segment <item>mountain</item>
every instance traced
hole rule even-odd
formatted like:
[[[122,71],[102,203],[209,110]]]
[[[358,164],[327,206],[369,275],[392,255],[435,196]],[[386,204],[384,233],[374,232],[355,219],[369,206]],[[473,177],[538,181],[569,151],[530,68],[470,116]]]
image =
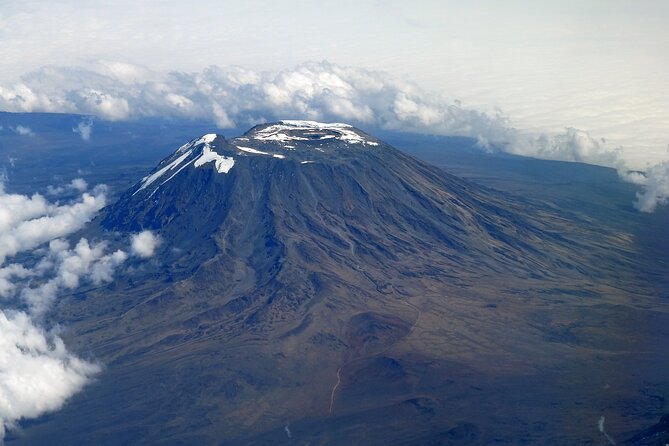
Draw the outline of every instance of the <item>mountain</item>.
[[[597,428],[599,416],[609,416],[608,433],[628,433],[645,427],[658,410],[642,412],[636,407],[650,407],[662,391],[658,386],[638,389],[626,370],[631,356],[642,371],[649,358],[633,354],[649,341],[637,328],[640,321],[652,325],[643,304],[653,292],[634,266],[638,251],[629,235],[606,227],[580,213],[475,185],[418,160],[351,126],[303,121],[283,121],[256,126],[236,139],[208,133],[182,146],[110,205],[86,230],[88,237],[119,241],[125,233],[151,228],[164,241],[153,261],[135,264],[111,286],[83,290],[60,300],[53,317],[65,323],[67,344],[100,360],[107,369],[61,411],[32,424],[10,444],[43,444],[56,437],[60,444],[498,444],[597,444],[607,440]],[[659,324],[653,331],[660,339],[668,330]]]
[[[529,277],[549,274],[554,265],[564,263],[576,268],[581,259],[555,254],[558,246],[573,244],[537,220],[523,216],[522,203],[510,211],[507,200],[418,161],[358,130],[343,124],[327,125],[305,121],[284,121],[255,127],[241,137],[229,140],[213,134],[203,136],[181,147],[105,211],[101,224],[105,230],[134,231],[147,228],[157,230],[181,249],[208,256],[223,244],[231,257],[237,258],[245,252],[252,263],[259,258],[273,258],[277,266],[285,260],[301,257],[303,263],[318,264],[334,262],[349,270],[362,261],[370,269],[388,269],[394,264],[403,271],[435,264],[457,268],[460,275],[471,268],[481,271],[517,271]],[[204,258],[188,264],[197,266]],[[406,257],[415,265],[406,265]]]

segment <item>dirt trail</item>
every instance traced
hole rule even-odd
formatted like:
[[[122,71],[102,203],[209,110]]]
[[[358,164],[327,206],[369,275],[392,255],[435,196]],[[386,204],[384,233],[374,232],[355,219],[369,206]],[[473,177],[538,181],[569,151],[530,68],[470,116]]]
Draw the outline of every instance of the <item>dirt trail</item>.
[[[328,416],[331,415],[334,408],[336,393],[341,383],[341,372],[343,368],[355,362],[363,359],[367,359],[382,355],[392,348],[396,344],[392,344],[383,350],[371,356],[362,358],[357,358],[344,363],[337,370],[336,375],[337,379],[332,389],[330,399],[330,403],[328,412]],[[417,306],[405,301],[401,301],[405,304],[409,306],[417,312],[416,318],[406,335],[404,337],[411,335],[421,318],[422,312]]]

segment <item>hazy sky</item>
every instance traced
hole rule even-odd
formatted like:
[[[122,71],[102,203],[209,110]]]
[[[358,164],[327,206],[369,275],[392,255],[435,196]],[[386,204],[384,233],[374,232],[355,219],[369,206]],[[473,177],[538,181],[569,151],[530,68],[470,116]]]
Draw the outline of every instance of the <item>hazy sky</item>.
[[[518,128],[531,131],[559,131],[572,126],[625,147],[625,155],[637,166],[667,158],[669,136],[669,1],[564,0],[528,1],[294,1],[125,1],[0,1],[0,86],[14,82],[22,75],[46,65],[83,66],[99,60],[128,62],[156,70],[198,71],[210,65],[226,66],[235,65],[256,71],[289,69],[306,61],[329,61],[340,65],[385,71],[402,79],[408,79],[448,100],[457,99],[465,106],[487,111],[500,107]]]

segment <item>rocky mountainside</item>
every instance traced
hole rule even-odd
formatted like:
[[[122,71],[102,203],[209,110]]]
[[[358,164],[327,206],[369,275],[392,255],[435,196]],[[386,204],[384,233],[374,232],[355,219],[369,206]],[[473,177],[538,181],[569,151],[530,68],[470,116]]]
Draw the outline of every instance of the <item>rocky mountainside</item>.
[[[62,411],[30,428],[16,443],[38,444],[56,433],[67,444],[516,444],[579,444],[603,440],[596,423],[603,410],[639,397],[632,389],[613,397],[599,385],[624,387],[625,373],[615,373],[619,358],[610,352],[642,343],[632,328],[641,318],[630,298],[648,293],[632,267],[636,250],[627,234],[606,230],[572,210],[563,210],[477,186],[417,160],[349,125],[292,120],[260,125],[234,140],[211,134],[187,142],[105,210],[87,231],[106,240],[119,233],[151,228],[164,241],[153,262],[137,265],[110,287],[85,290],[61,302],[56,310],[70,329],[69,344],[86,348],[107,367],[104,373]],[[638,429],[642,415],[619,410],[618,431]],[[629,304],[627,320],[618,320],[614,309]]]
[[[506,198],[475,186],[418,161],[358,130],[343,124],[323,124],[306,121],[283,121],[254,127],[242,137],[229,140],[212,134],[190,141],[165,160],[105,212],[102,222],[103,229],[126,231],[154,228],[170,241],[170,247],[203,254],[189,266],[196,266],[215,252],[226,251],[235,259],[245,253],[249,262],[271,262],[266,266],[253,266],[258,274],[276,266],[278,274],[285,260],[299,260],[308,270],[330,262],[354,271],[363,265],[368,269],[398,268],[402,271],[441,265],[441,273],[447,266],[460,275],[466,272],[512,271],[527,276],[549,276],[557,269],[577,269],[588,249],[575,255],[575,243],[552,229],[537,215],[525,212],[522,203],[510,203]]]

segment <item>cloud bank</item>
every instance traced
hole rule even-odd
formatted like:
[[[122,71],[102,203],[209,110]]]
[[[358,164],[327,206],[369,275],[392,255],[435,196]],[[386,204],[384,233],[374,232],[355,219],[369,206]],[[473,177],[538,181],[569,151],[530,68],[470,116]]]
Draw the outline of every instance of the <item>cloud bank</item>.
[[[210,120],[222,128],[252,125],[263,121],[298,117],[317,120],[343,120],[390,129],[423,131],[476,137],[483,132],[490,140],[494,134],[506,134],[506,122],[498,116],[492,117],[478,111],[464,109],[456,103],[449,104],[433,99],[411,82],[393,78],[382,72],[340,66],[325,62],[304,64],[290,70],[260,73],[238,67],[221,68],[214,66],[195,73],[151,71],[137,66],[116,62],[100,62],[88,68],[70,67],[46,67],[22,77],[20,81],[10,86],[0,86],[0,109],[25,112],[38,111],[90,114],[111,120],[121,120],[145,117],[166,117]]]
[[[74,204],[60,205],[47,202],[43,196],[36,194],[30,197],[16,194],[5,194],[0,184],[0,265],[7,257],[38,246],[53,239],[64,236],[81,228],[106,204],[105,187],[97,187],[90,193],[84,192]]]
[[[110,251],[106,241],[91,243],[83,237],[73,246],[62,238],[80,229],[105,204],[105,187],[96,187],[88,193],[88,185],[79,178],[66,185],[52,188],[55,193],[76,192],[80,195],[67,204],[52,203],[38,193],[31,196],[6,193],[0,182],[0,302],[4,308],[0,308],[0,436],[0,443],[7,429],[14,428],[21,419],[37,417],[47,412],[58,410],[72,395],[81,390],[90,379],[102,369],[98,364],[80,358],[68,351],[58,333],[58,327],[43,327],[43,317],[62,291],[75,289],[84,283],[99,285],[113,281],[114,272],[127,260],[129,254],[121,249]],[[132,236],[131,251],[144,258],[154,254],[159,239],[149,231]],[[15,255],[29,250],[33,252],[26,264],[6,262]]]
[[[87,67],[46,67],[26,75],[12,85],[0,86],[0,109],[25,112],[38,111],[90,114],[111,120],[123,120],[147,117],[209,120],[221,128],[248,127],[261,122],[290,118],[349,122],[363,127],[475,138],[483,148],[546,159],[582,162],[617,168],[625,180],[629,169],[621,156],[622,150],[579,129],[569,128],[554,134],[533,134],[517,130],[510,119],[500,111],[488,113],[463,107],[458,101],[450,102],[423,90],[411,82],[393,77],[383,72],[342,66],[325,62],[303,64],[288,70],[269,72],[257,72],[238,67],[223,68],[212,66],[200,72],[158,72],[125,63],[102,61]],[[636,206],[643,210],[649,210],[666,201],[667,195],[661,184],[663,169],[648,169],[641,181],[646,185]],[[73,130],[86,140],[91,136],[92,124],[83,122]]]

